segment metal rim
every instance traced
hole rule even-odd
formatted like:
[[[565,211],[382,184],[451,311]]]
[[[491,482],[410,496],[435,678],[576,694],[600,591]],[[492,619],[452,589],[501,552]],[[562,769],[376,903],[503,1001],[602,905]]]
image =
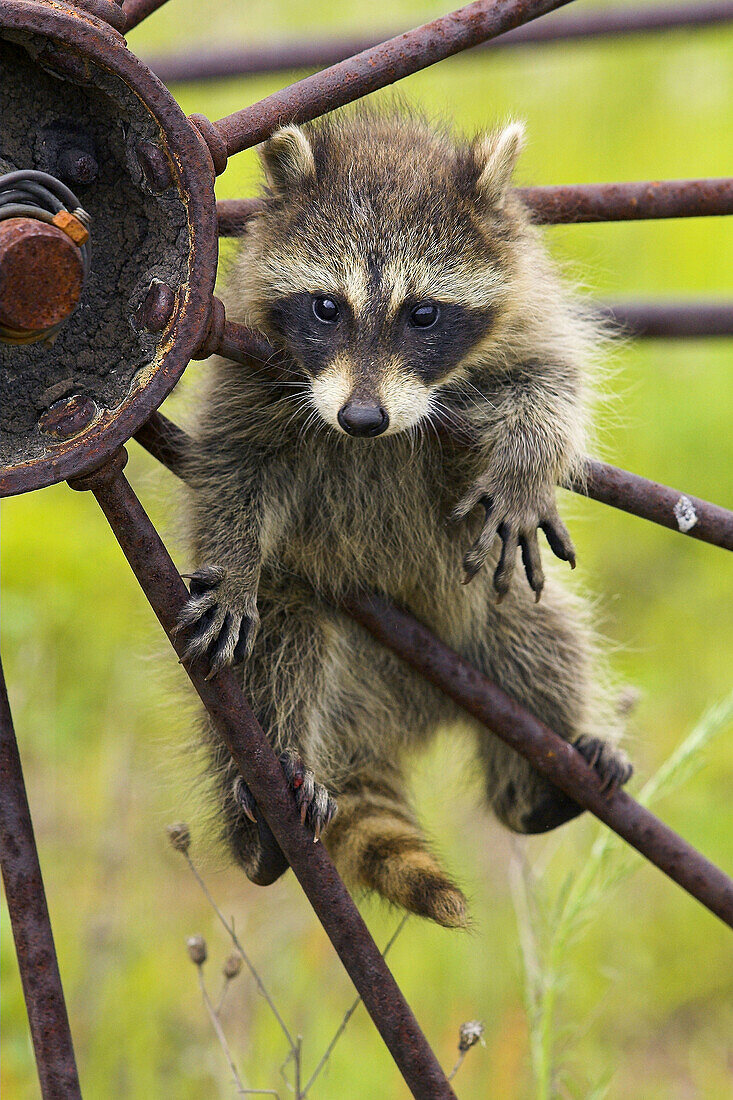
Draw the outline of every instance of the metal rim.
[[[106,409],[79,436],[58,445],[50,454],[0,470],[0,496],[22,493],[56,483],[102,462],[132,435],[158,407],[173,388],[205,336],[209,319],[217,267],[218,243],[212,167],[210,157],[198,133],[163,84],[125,46],[119,35],[100,20],[74,9],[62,10],[29,0],[0,0],[0,30],[26,31],[77,51],[97,66],[118,76],[133,92],[159,124],[174,166],[174,181],[186,209],[189,232],[188,280],[180,289],[175,315],[166,334],[162,353],[155,368],[142,368],[123,402],[114,409]]]

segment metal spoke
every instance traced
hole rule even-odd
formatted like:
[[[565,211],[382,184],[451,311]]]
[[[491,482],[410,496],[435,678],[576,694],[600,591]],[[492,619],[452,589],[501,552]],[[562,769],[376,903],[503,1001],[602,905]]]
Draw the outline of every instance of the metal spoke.
[[[610,37],[625,37],[654,31],[705,28],[733,20],[733,0],[718,0],[700,4],[681,3],[649,6],[637,9],[615,6],[606,10],[566,12],[509,31],[496,39],[478,46],[479,50],[490,50]],[[200,51],[193,57],[188,51],[144,59],[149,66],[164,83],[203,81],[239,76],[259,75],[300,69],[318,69],[333,65],[379,44],[386,36],[340,39],[329,38],[309,42],[285,41],[251,47],[241,46]]]
[[[3,672],[0,663],[0,863],[42,1093],[44,1100],[82,1100],[73,1046],[38,855]]]
[[[619,301],[614,303],[604,303],[599,306],[600,313],[607,316],[610,322],[632,336],[648,338],[733,337],[733,303],[727,302],[686,301],[630,302]]]
[[[448,57],[486,41],[563,6],[572,0],[479,0],[469,5],[415,29],[402,34],[294,84],[244,109],[222,118],[215,125],[229,155],[258,144],[284,123],[309,120],[393,83]]]
[[[166,3],[168,0],[124,0],[122,8],[127,18],[126,29],[126,33],[137,26]]]
[[[580,476],[566,487],[576,492],[694,538],[733,551],[733,511],[632,473],[587,457]]]
[[[729,215],[733,213],[733,178],[719,178],[531,187],[515,189],[515,193],[531,211],[536,224],[551,225]],[[219,236],[238,236],[242,234],[247,221],[262,206],[258,198],[232,200],[220,200],[217,204]]]
[[[725,923],[733,929],[733,880],[623,790],[604,792],[597,774],[576,750],[453,651],[410,614],[374,594],[348,600],[344,608],[377,639],[528,760],[550,780],[596,816]]]

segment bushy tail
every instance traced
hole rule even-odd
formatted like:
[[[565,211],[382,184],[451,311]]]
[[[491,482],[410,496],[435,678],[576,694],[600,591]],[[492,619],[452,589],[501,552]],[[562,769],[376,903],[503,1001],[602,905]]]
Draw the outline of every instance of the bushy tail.
[[[467,923],[466,903],[463,894],[447,877],[429,848],[399,789],[387,779],[361,775],[346,786],[338,795],[338,814],[326,833],[324,840],[342,876],[351,883],[373,889],[391,902],[419,915],[427,917],[446,927],[464,927]]]

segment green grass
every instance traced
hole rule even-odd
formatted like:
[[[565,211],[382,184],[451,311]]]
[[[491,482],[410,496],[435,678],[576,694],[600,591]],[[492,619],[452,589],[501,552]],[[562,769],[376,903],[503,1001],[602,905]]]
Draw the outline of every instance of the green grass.
[[[190,818],[197,852],[206,852],[186,745],[190,722],[178,703],[184,680],[167,653],[155,621],[92,499],[59,486],[2,505],[3,653],[86,1097],[199,1099],[233,1095],[226,1064],[205,1016],[184,938],[200,931],[209,943],[212,977],[230,949],[226,937],[163,832],[166,821]],[[728,174],[733,117],[733,32],[718,28],[615,43],[566,45],[451,60],[403,82],[400,93],[470,132],[510,115],[527,119],[530,141],[519,172],[522,184]],[[599,896],[591,921],[566,954],[553,1034],[566,1071],[560,1096],[589,1097],[594,1084],[610,1079],[608,1098],[723,1100],[730,1096],[733,1005],[730,932],[648,865]],[[390,955],[391,966],[445,1067],[454,1065],[459,1023],[478,1017],[486,1022],[486,1048],[472,1051],[455,1082],[462,1098],[534,1098],[519,942],[507,873],[513,849],[505,832],[480,812],[469,749],[448,734],[415,765],[414,790],[422,817],[471,899],[474,928],[458,935],[411,920]],[[564,496],[580,558],[575,578],[596,596],[618,672],[643,691],[629,741],[640,784],[659,768],[706,708],[731,690],[733,576],[725,553],[590,502]],[[630,344],[615,353],[611,400],[601,416],[601,453],[615,463],[729,506],[733,446],[729,340]],[[292,876],[262,892],[210,855],[204,869],[211,888],[258,966],[293,1031],[303,1034],[306,1074],[313,1068],[353,995],[348,981]],[[733,222],[728,218],[549,229],[551,249],[593,296],[722,295],[733,293]],[[193,0],[173,0],[129,39],[141,54],[189,44],[407,27],[443,10],[408,0],[346,12],[337,3],[218,3],[207,17]],[[733,745],[724,735],[711,745],[704,768],[654,808],[720,866],[733,868],[730,804]],[[312,1095],[319,1097],[398,1100],[408,1094],[363,1009],[358,1010]],[[286,1051],[261,999],[244,973],[235,981],[222,1018],[247,1082],[287,1094],[277,1071]],[[7,1096],[24,1100],[38,1095],[7,914],[2,910],[2,1082]],[[584,818],[551,837],[526,842],[524,850],[550,892],[586,866],[598,829]],[[254,101],[286,81],[273,77],[175,89],[183,107],[216,117]],[[171,530],[172,482],[131,444],[130,477],[157,523]],[[237,156],[217,186],[220,198],[252,193],[258,181],[256,156]],[[380,944],[393,932],[396,915],[367,899],[362,909]]]

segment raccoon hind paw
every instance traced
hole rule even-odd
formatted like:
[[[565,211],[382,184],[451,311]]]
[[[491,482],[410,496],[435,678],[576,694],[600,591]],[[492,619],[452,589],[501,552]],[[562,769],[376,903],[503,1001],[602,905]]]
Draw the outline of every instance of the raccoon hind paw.
[[[319,839],[323,831],[333,819],[337,811],[337,803],[325,786],[316,782],[314,773],[306,767],[298,753],[292,750],[287,750],[279,756],[279,761],[300,813],[301,821],[313,831],[315,840]],[[244,779],[240,775],[235,782],[234,795],[236,802],[247,818],[253,822],[261,821],[256,801]]]
[[[518,785],[511,779],[493,800],[493,808],[500,820],[513,831],[523,834],[535,834],[547,832],[580,815],[585,810],[574,799],[549,781],[533,772],[531,783]],[[613,743],[588,735],[583,735],[573,745],[598,775],[603,792],[609,796],[625,784],[633,773],[633,768],[625,753]]]
[[[610,795],[626,784],[633,774],[633,766],[625,752],[617,746],[599,738],[588,735],[582,735],[573,745],[598,775],[604,792]]]

